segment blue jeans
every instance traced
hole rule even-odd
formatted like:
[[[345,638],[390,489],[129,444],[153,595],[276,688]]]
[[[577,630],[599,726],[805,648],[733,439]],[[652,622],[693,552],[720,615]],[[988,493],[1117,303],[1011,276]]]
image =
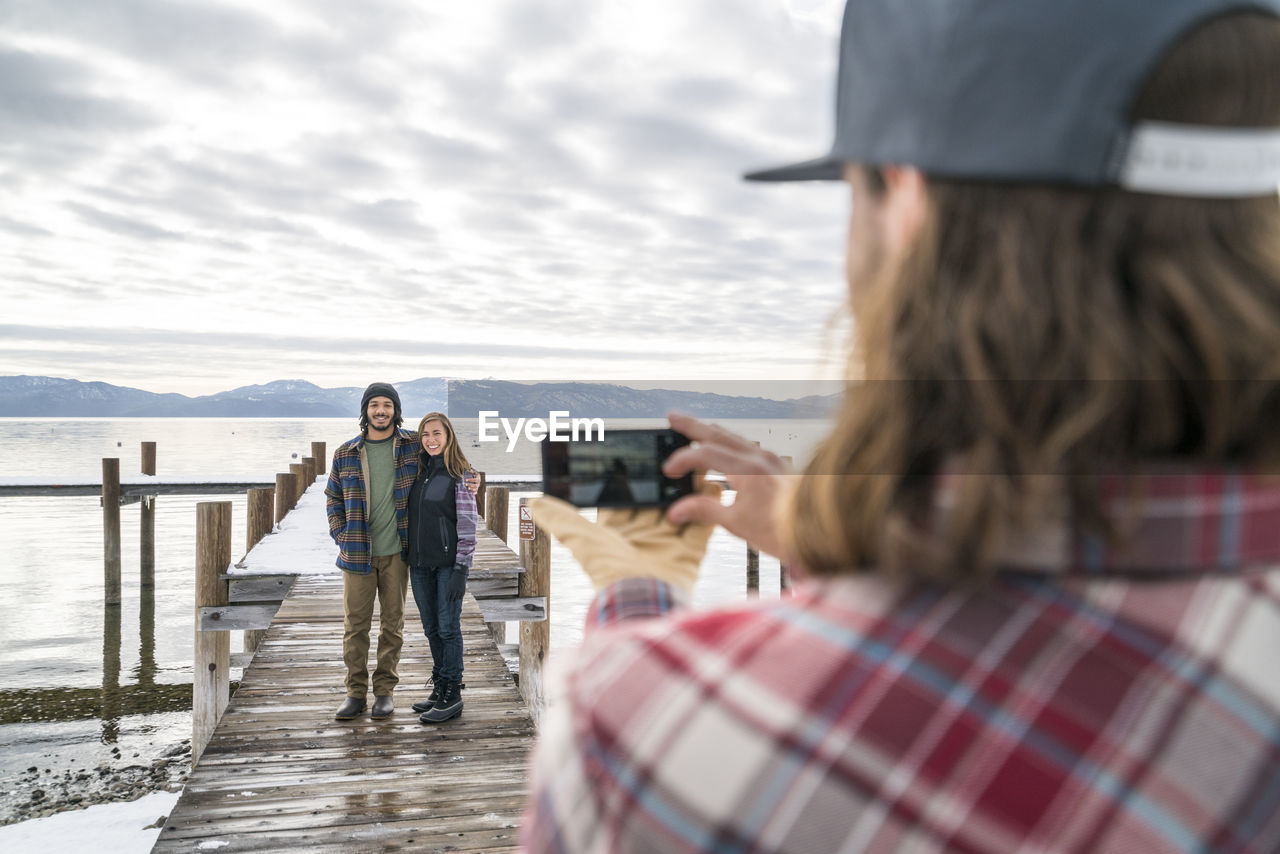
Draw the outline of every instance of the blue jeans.
[[[448,566],[437,568],[410,567],[410,579],[414,597],[433,658],[432,677],[438,684],[443,679],[460,683],[463,670],[463,644],[460,623],[462,601],[449,602],[446,597],[448,583],[454,572],[468,572],[464,569]]]

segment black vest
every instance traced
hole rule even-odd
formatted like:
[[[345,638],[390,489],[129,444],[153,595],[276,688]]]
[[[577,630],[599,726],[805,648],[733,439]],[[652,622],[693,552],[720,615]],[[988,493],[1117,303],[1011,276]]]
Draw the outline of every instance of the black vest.
[[[455,483],[444,465],[442,456],[430,457],[423,453],[418,475],[412,487],[409,504],[408,561],[410,567],[427,568],[451,567],[455,564],[458,540]]]

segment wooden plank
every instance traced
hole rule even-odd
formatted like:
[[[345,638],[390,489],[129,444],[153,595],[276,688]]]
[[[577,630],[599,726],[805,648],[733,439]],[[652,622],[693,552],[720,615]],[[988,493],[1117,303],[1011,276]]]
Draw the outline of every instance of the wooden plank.
[[[432,852],[443,851],[479,854],[483,852],[516,850],[518,841],[519,810],[487,810],[467,823],[459,822],[437,830],[422,820],[395,821],[374,810],[389,808],[381,804],[370,803],[370,817],[366,822],[315,829],[310,828],[293,831],[257,828],[247,829],[233,837],[213,835],[207,837],[210,842],[228,842],[231,847],[219,847],[219,852],[299,852],[303,854],[344,854],[398,850]],[[172,846],[156,846],[153,851],[192,851],[195,839]]]
[[[493,598],[504,598],[515,597],[518,592],[518,582],[516,576],[501,576],[494,578],[469,578],[467,588],[470,593],[478,599]]]
[[[271,604],[250,605],[203,606],[197,609],[199,630],[203,632],[218,631],[269,629],[279,605]]]
[[[546,596],[539,597],[519,597],[507,599],[478,599],[485,622],[514,621],[524,621],[537,622],[546,620]]]
[[[273,483],[250,481],[226,482],[172,483],[121,483],[120,492],[122,497],[164,495],[198,495],[242,493],[251,488],[275,486]],[[40,484],[0,484],[0,496],[86,496],[101,495],[102,483],[87,483],[79,482],[67,484],[52,483]]]
[[[524,567],[519,564],[509,564],[511,565],[499,564],[501,565],[483,566],[473,566],[472,573],[477,577],[492,577],[505,576],[516,577],[524,572]],[[476,554],[477,561],[482,560],[487,556],[482,554]]]
[[[228,600],[232,603],[265,602],[272,601],[278,602],[284,599],[294,582],[295,575],[264,575],[256,576],[224,575],[223,577],[228,583]]]

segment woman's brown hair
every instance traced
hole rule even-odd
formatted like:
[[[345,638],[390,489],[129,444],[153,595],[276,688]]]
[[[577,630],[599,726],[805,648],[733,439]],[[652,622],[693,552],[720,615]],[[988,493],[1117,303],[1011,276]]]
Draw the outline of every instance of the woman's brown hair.
[[[432,421],[437,421],[445,428],[446,440],[445,446],[441,453],[445,467],[452,478],[461,480],[472,467],[459,446],[454,428],[446,415],[439,412],[430,412],[420,420],[417,430],[416,439],[420,445],[422,434],[427,424]],[[426,453],[424,449],[421,453],[425,457]]]
[[[792,552],[817,576],[872,569],[965,582],[986,576],[1007,536],[1035,522],[1054,483],[1066,493],[1071,514],[1086,529],[1114,539],[1118,532],[1098,493],[1097,474],[1130,469],[1148,459],[1268,465],[1280,458],[1280,203],[1276,197],[1210,200],[1142,195],[1119,190],[930,179],[928,219],[908,258],[850,289],[859,337],[849,365],[865,379],[851,384],[834,427],[801,478],[788,514]],[[1210,21],[1185,38],[1160,62],[1130,110],[1132,118],[1211,125],[1280,126],[1280,22],[1258,14],[1235,14]],[[954,502],[944,517],[933,506],[938,475],[954,472]]]

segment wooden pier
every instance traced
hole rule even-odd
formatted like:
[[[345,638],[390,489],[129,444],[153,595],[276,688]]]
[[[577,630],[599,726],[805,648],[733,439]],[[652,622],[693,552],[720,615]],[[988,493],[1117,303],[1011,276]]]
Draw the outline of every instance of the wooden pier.
[[[477,546],[462,613],[464,649],[464,708],[460,716],[438,725],[421,725],[411,703],[426,697],[432,659],[411,596],[407,601],[395,714],[388,720],[373,721],[366,713],[352,721],[337,722],[332,715],[344,699],[342,576],[330,555],[317,555],[316,542],[329,546],[322,489],[313,470],[279,477],[277,487],[250,490],[245,558],[231,565],[230,502],[197,504],[197,536],[192,774],[156,841],[153,851],[498,851],[516,848],[541,690],[541,663],[546,651],[550,553],[545,532],[522,544],[519,557],[505,543],[509,490],[494,486],[477,496],[486,519],[477,532]],[[244,672],[229,701],[229,630],[245,629]],[[519,647],[504,644],[506,621],[522,621]],[[523,673],[518,682],[507,662],[518,656]],[[375,611],[370,653],[376,653],[378,618]]]
[[[159,836],[154,851],[373,851],[403,849],[418,851],[494,851],[514,848],[526,791],[527,755],[533,740],[534,722],[471,594],[465,598],[462,620],[465,660],[462,715],[441,725],[423,726],[408,706],[424,696],[432,662],[409,599],[395,713],[389,721],[372,721],[367,714],[350,722],[335,722],[333,713],[346,694],[343,688],[341,577],[301,576],[281,606]],[[484,550],[498,560],[505,547],[490,533]]]

